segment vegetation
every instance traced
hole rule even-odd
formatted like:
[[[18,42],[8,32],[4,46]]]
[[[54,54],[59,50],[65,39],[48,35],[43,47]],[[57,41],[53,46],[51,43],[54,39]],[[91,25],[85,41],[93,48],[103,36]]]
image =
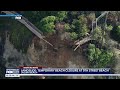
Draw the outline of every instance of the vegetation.
[[[113,28],[113,26],[111,25],[107,25],[105,26],[107,31],[111,31]]]
[[[14,21],[11,21],[12,26],[11,24],[10,38],[11,43],[13,44],[16,49],[18,49],[19,52],[20,50],[24,53],[26,53],[29,45],[31,42],[33,35],[27,28],[18,22],[13,20]]]
[[[36,23],[38,23],[41,19],[46,17],[49,16],[53,16],[57,15],[57,12],[59,11],[26,11],[22,13],[27,19],[28,17],[28,21],[29,20],[36,25]]]
[[[28,18],[28,20],[30,20],[34,25],[38,27],[38,29],[39,29],[44,32],[43,33],[45,33],[45,34],[48,33],[49,34],[54,32],[54,27],[55,27],[55,25],[54,22],[56,19],[54,20],[54,18],[56,18],[56,15],[58,14],[58,11],[25,11],[25,12],[22,12],[23,15],[25,16],[26,18]],[[54,21],[51,21],[53,19]],[[47,21],[50,21],[50,22],[47,22]],[[42,26],[43,25],[43,26]],[[49,30],[50,29],[50,30]]]
[[[77,38],[78,36],[79,35],[74,32],[73,32],[69,34],[71,35],[70,36],[72,40],[78,39]]]
[[[97,47],[93,44],[89,44],[88,48],[88,52],[87,56],[88,54],[88,59],[90,63],[91,67],[99,68],[103,68],[110,67],[110,65],[113,61],[113,53],[109,51],[106,51],[102,49],[96,48]]]
[[[87,20],[84,15],[80,15],[79,17],[78,15],[78,19],[74,19],[72,23],[72,27],[73,31],[77,33],[79,38],[87,35],[89,31],[88,27],[87,26]]]
[[[48,16],[44,18],[39,22],[41,23],[37,23],[41,25],[40,26],[41,31],[43,31],[45,33],[50,33],[50,34],[56,31],[54,29],[55,27],[54,22],[56,18],[55,16]]]
[[[70,28],[71,30],[70,24],[67,23],[63,26],[65,27],[65,31],[68,31],[69,33]]]
[[[78,11],[28,11],[23,13],[25,16],[26,17],[32,22],[42,31],[46,34],[50,34],[56,31],[54,30],[55,26],[55,23],[58,22],[65,22],[65,30],[71,33],[74,32],[79,35],[76,36],[79,36],[75,39],[83,37],[87,35],[89,31],[87,24],[87,19],[84,14],[80,15]],[[92,18],[92,14],[90,17]],[[49,21],[52,20],[54,21]],[[74,18],[71,18],[72,17]]]
[[[117,41],[120,42],[120,25],[115,27],[114,27],[112,31],[111,29],[111,37]]]
[[[57,21],[59,21],[60,22],[67,18],[67,11],[59,11],[58,13],[57,11],[56,20]]]
[[[95,40],[102,41],[103,36],[103,32],[102,34],[103,30],[100,28],[102,27],[99,27],[95,28],[95,29],[93,33],[93,37]]]
[[[23,15],[24,16],[34,24],[37,28],[43,32],[45,36],[47,35],[51,35],[55,34],[56,30],[55,31],[56,25],[61,25],[61,29],[63,29],[62,33],[63,32],[67,32],[69,33],[72,40],[73,41],[75,41],[83,39],[89,35],[93,36],[92,37],[93,40],[99,43],[102,48],[104,45],[108,46],[110,45],[106,45],[106,38],[109,33],[111,33],[112,38],[119,42],[120,42],[120,28],[119,17],[118,17],[120,14],[112,13],[111,16],[106,19],[106,23],[103,23],[106,17],[103,17],[97,24],[97,28],[94,24],[93,27],[93,32],[91,35],[92,28],[92,21],[102,13],[103,11],[62,11],[24,11],[26,12],[21,12]],[[14,20],[10,20],[7,18],[0,21],[0,33],[4,28],[5,30],[9,28],[10,37],[10,41],[14,46],[16,49],[25,53],[26,53],[27,49],[30,44],[33,37],[33,35],[25,26]],[[105,51],[104,49],[97,47],[97,44],[95,43],[96,44],[86,43],[89,44],[87,50],[87,57],[91,67],[99,68],[110,67],[114,61],[114,56],[112,52],[107,50]],[[114,24],[110,22],[114,21]]]

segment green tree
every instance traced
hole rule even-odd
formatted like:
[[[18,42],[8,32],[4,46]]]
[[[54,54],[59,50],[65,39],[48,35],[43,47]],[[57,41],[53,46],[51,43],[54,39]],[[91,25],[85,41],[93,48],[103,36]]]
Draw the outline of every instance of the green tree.
[[[91,66],[93,67],[100,68],[104,68],[110,65],[112,61],[113,55],[113,53],[109,51],[105,51],[101,49],[101,51],[98,47],[97,49],[94,44],[89,44],[88,49],[88,59],[90,63]]]
[[[54,29],[55,27],[54,22],[56,18],[55,16],[48,16],[44,18],[40,21],[40,25],[41,31],[44,31],[42,32],[47,33],[51,34],[56,31]],[[38,24],[39,24],[39,23],[38,22]]]
[[[42,26],[42,30],[44,30],[44,32],[51,33],[55,32],[54,27],[55,29],[55,26],[53,22],[49,23],[48,23]]]
[[[59,11],[26,11],[22,13],[24,14],[23,15],[28,18],[31,22],[35,24],[41,20],[43,18],[49,16],[53,16],[57,15],[57,12]]]
[[[117,26],[112,30],[111,31],[111,37],[115,40],[119,42],[120,42],[120,25],[118,26]]]
[[[81,28],[80,32],[80,36],[86,36],[88,34],[89,30],[90,29],[88,29],[86,24],[84,24]]]
[[[95,30],[93,32],[93,39],[98,41],[98,42],[102,43],[102,45],[106,43],[105,38],[106,34],[105,30],[102,30],[101,27],[99,27],[95,28]]]
[[[88,59],[90,63],[94,62],[94,58],[95,50],[95,45],[93,44],[89,44],[88,49]]]
[[[96,40],[101,40],[102,38],[102,31],[101,27],[97,27],[97,29],[96,27],[93,33],[93,38]]]
[[[10,41],[19,52],[20,50],[24,53],[26,53],[29,45],[30,44],[33,37],[32,31],[31,33],[25,26],[24,26],[18,22],[16,21],[11,21],[10,26],[11,24],[10,37]]]
[[[117,36],[119,36],[120,38],[120,24],[117,28],[116,32]]]
[[[78,13],[78,11],[70,11],[70,17],[75,18],[77,17]]]
[[[65,23],[64,27],[66,31],[69,31],[71,28],[69,24],[67,23]]]
[[[72,25],[72,29],[76,29],[74,30],[79,31],[81,23],[79,20],[75,19],[73,19]]]
[[[87,20],[85,16],[84,15],[80,15],[79,17],[78,15],[78,19],[73,19],[72,25],[71,26],[74,31],[75,32],[80,36],[78,37],[82,37],[87,35],[89,31],[88,27],[87,26]]]
[[[56,16],[56,21],[61,21],[59,22],[63,21],[66,17],[67,19],[67,11],[58,11],[58,12]]]
[[[81,24],[85,25],[83,24],[87,24],[87,19],[84,15],[83,13],[82,15],[78,16],[78,20],[82,23]]]
[[[111,25],[105,25],[107,31],[111,31],[113,28],[113,26]]]
[[[91,13],[87,16],[90,21],[94,21],[96,17],[95,18],[95,13]]]
[[[76,32],[71,32],[73,33],[70,33],[70,36],[72,40],[74,40],[78,38],[78,34],[74,33]]]
[[[101,67],[104,68],[104,67],[109,65],[112,59],[113,55],[113,53],[112,52],[104,51],[103,50],[102,54],[100,54],[98,61],[97,67]]]
[[[56,18],[55,16],[48,16],[44,18],[41,20],[42,25],[43,24],[47,24],[51,22],[54,22]]]

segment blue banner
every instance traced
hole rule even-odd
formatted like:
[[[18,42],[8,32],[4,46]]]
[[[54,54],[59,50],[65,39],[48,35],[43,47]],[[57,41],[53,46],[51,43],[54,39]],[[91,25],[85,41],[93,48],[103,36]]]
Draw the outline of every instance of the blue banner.
[[[34,68],[23,68],[19,69],[6,69],[6,74],[110,74],[110,68],[44,68],[40,69]]]

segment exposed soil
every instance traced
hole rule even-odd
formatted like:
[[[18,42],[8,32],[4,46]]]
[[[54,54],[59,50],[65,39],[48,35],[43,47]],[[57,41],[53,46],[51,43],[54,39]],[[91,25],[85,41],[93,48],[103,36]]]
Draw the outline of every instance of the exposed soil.
[[[78,49],[78,50],[74,52],[72,47],[72,43],[74,42],[66,40],[61,40],[61,38],[55,34],[56,35],[49,36],[49,38],[47,38],[48,41],[54,45],[54,47],[52,47],[47,44],[43,41],[37,38],[37,37],[33,39],[33,43],[30,48],[29,46],[28,52],[28,56],[29,54],[30,58],[34,64],[38,66],[39,64],[39,66],[48,67],[56,68],[57,67],[66,68],[64,67],[86,67],[87,69],[88,65],[88,64],[85,58],[80,51],[80,49]],[[73,64],[73,66],[71,65],[72,64]],[[71,64],[70,63],[71,62]]]

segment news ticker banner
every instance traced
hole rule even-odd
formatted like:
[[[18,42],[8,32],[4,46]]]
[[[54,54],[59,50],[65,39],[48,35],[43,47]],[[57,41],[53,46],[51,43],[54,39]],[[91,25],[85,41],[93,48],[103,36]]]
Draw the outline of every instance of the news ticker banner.
[[[13,77],[28,76],[120,76],[119,74],[111,74],[111,72],[110,68],[49,68],[33,67],[21,67],[23,68],[11,69],[6,69],[6,72],[5,77]]]

